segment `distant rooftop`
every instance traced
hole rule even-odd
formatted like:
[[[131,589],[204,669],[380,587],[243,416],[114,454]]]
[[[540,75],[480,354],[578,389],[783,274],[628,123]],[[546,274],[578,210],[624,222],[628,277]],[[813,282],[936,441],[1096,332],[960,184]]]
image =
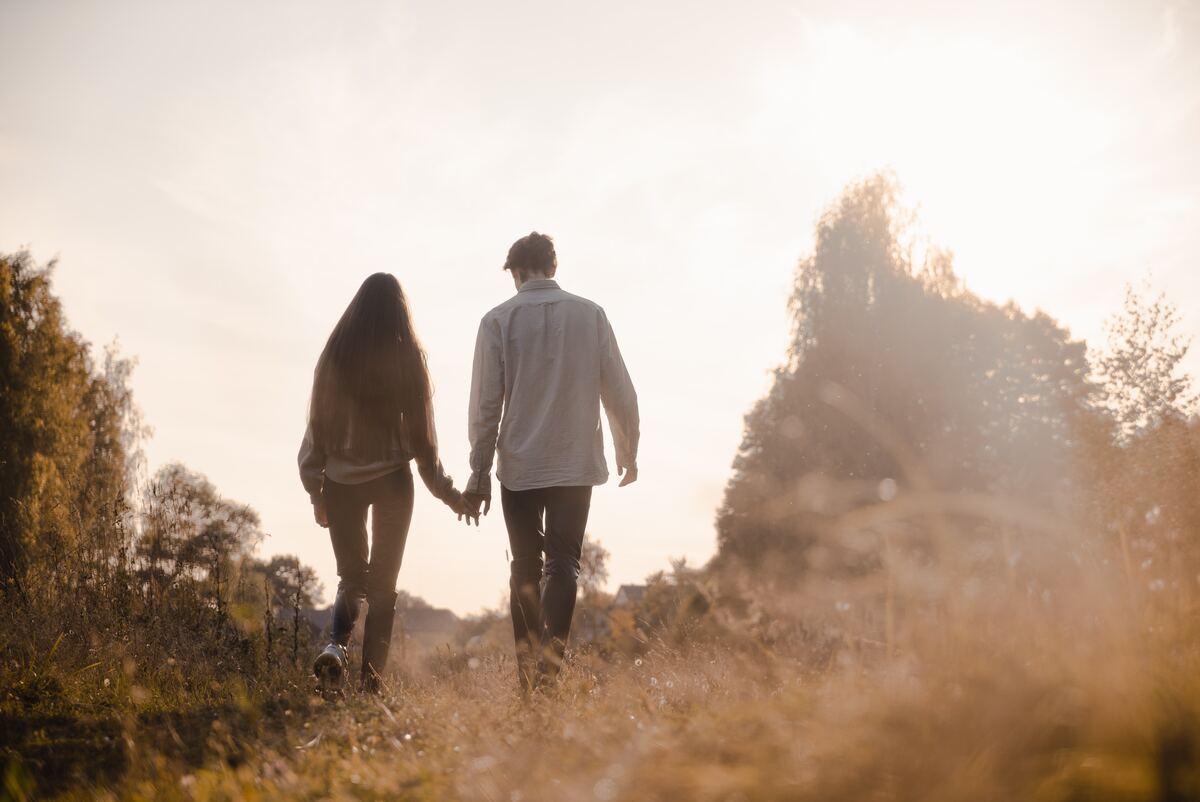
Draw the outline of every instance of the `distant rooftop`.
[[[623,606],[640,602],[643,598],[648,587],[644,585],[637,585],[627,584],[620,586],[614,599],[614,603],[618,606]]]
[[[397,618],[404,630],[409,633],[451,633],[455,631],[459,623],[457,616],[451,610],[440,608],[411,608],[397,612]]]
[[[450,610],[441,608],[423,607],[412,607],[405,609],[398,609],[396,613],[395,628],[411,634],[420,633],[447,634],[456,631],[460,619]],[[317,633],[327,631],[331,624],[332,616],[332,607],[301,610],[302,614]],[[359,615],[361,624],[363,616]]]

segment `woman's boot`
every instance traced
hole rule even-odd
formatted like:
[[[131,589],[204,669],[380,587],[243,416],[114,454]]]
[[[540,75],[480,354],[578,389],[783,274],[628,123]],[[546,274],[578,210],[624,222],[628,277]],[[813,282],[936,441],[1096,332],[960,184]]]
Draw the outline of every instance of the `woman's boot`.
[[[384,594],[372,595],[368,600],[368,610],[365,621],[363,637],[362,687],[365,692],[378,693],[381,688],[381,677],[387,663],[394,622],[397,593],[392,591]]]

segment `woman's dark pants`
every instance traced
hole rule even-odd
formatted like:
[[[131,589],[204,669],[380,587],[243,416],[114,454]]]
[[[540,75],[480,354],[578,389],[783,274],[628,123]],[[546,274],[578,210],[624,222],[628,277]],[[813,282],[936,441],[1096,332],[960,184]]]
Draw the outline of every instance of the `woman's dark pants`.
[[[336,559],[339,582],[333,610],[332,641],[347,647],[364,597],[369,605],[364,625],[362,668],[363,678],[381,674],[387,662],[395,611],[397,579],[413,511],[414,491],[412,473],[407,465],[393,472],[362,484],[341,484],[325,479],[324,490],[330,535]],[[372,534],[368,545],[367,509],[372,508]]]
[[[591,486],[567,486],[514,491],[502,486],[501,499],[512,554],[510,588],[513,625],[519,675],[523,688],[530,689],[541,675],[552,680],[560,669],[575,607],[580,559],[592,492]]]

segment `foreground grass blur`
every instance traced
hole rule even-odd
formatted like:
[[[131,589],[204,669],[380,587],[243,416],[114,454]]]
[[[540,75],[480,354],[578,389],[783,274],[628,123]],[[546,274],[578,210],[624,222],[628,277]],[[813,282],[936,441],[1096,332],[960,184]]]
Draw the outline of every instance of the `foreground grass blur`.
[[[498,642],[484,638],[429,654],[420,665],[391,674],[385,694],[322,702],[300,668],[273,689],[213,685],[221,693],[198,704],[160,684],[155,690],[137,685],[144,668],[128,666],[129,680],[113,693],[111,709],[123,711],[109,737],[118,740],[120,769],[64,789],[61,799],[196,800],[278,799],[647,800],[1182,800],[1200,797],[1200,653],[1191,611],[1123,591],[1117,556],[1094,551],[1058,571],[1054,593],[1031,599],[1005,570],[988,572],[966,558],[893,562],[884,584],[810,581],[795,588],[755,585],[750,575],[680,570],[660,582],[657,623],[641,618],[627,641],[576,653],[558,688],[525,702],[516,691],[513,662]],[[117,684],[83,674],[54,680],[59,695],[110,690]],[[20,799],[26,778],[9,774],[8,793]],[[171,706],[192,706],[191,715],[168,711]]]
[[[1071,800],[1192,799],[1200,792],[1196,740],[1200,711],[1197,653],[1156,627],[1119,631],[1110,623],[1086,637],[1041,642],[1047,628],[952,632],[925,647],[873,660],[846,651],[822,669],[784,643],[769,651],[745,641],[710,640],[687,649],[652,642],[637,658],[578,656],[556,690],[525,704],[516,695],[511,661],[498,654],[438,662],[422,677],[396,675],[382,698],[355,696],[336,704],[301,698],[248,740],[221,717],[194,723],[209,732],[203,759],[162,752],[147,741],[134,750],[126,776],[98,798],[199,800],[278,799],[550,800],[554,799]],[[94,789],[78,789],[64,798],[92,798]]]

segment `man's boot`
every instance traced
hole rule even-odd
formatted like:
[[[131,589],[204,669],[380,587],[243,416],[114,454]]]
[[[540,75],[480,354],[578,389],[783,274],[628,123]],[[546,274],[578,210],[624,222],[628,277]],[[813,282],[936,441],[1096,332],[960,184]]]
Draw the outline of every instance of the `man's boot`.
[[[546,561],[546,578],[542,586],[541,605],[543,617],[540,642],[539,683],[554,684],[564,664],[565,652],[576,602],[578,565],[576,560],[552,557]]]
[[[527,695],[537,686],[539,670],[537,650],[532,640],[527,638],[516,642],[516,658],[518,677],[520,689],[523,695]]]
[[[537,681],[538,647],[542,625],[542,615],[539,584],[543,566],[540,553],[535,556],[514,560],[511,564],[510,591],[510,610],[512,618],[519,686],[522,693],[527,695],[535,686]]]

